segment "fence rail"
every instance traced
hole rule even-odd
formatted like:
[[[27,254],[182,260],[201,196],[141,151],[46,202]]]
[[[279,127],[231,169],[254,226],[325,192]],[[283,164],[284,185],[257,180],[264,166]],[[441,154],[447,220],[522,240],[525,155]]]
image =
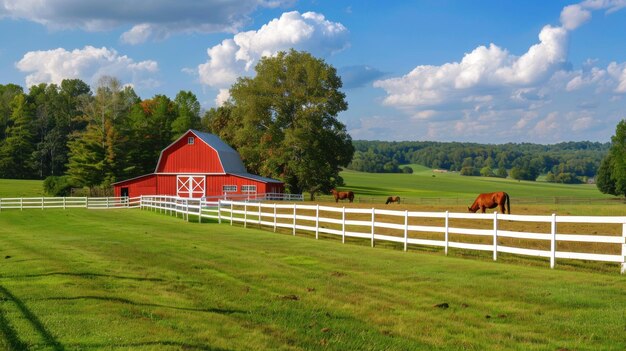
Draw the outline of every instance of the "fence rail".
[[[593,203],[598,204],[624,204],[625,200],[621,198],[615,198],[611,197],[603,198],[588,198],[561,196],[548,196],[540,197],[516,196],[514,201],[518,205],[525,204],[564,205],[573,205]],[[474,201],[475,197],[401,197],[401,202],[405,204],[424,205],[433,205],[468,206]],[[355,195],[354,202],[359,203],[384,204],[388,196],[380,195]],[[316,195],[316,200],[327,202],[335,202],[333,195]]]
[[[64,209],[71,208],[108,209],[109,208],[137,208],[140,204],[140,197],[133,198],[125,197],[37,197],[35,198],[0,198],[0,211],[10,209],[43,209],[62,208]]]
[[[117,197],[87,198],[61,198],[57,197],[27,198],[0,198],[0,210],[9,209],[83,208],[94,209],[141,208],[172,215],[190,221],[190,216],[200,222],[205,218],[215,219],[219,222],[240,223],[245,227],[249,225],[271,228],[275,231],[279,228],[290,230],[294,236],[297,231],[314,233],[317,240],[321,234],[341,237],[342,243],[348,238],[370,239],[372,248],[377,242],[393,242],[402,244],[406,252],[409,245],[442,247],[447,255],[450,248],[485,251],[492,253],[494,261],[502,253],[549,258],[551,269],[555,266],[557,258],[620,263],[622,274],[626,273],[626,216],[546,216],[534,215],[486,214],[405,211],[338,207],[292,203],[276,203],[264,202],[268,197],[260,197],[247,201],[238,201],[206,198],[198,199],[181,198],[172,196],[142,196],[137,198]],[[606,233],[571,234],[565,229],[557,231],[558,226],[570,224],[600,225]],[[572,242],[584,243],[609,247],[601,252],[580,252],[560,247]],[[512,223],[531,223],[550,227],[546,232],[506,229],[502,225]],[[523,247],[520,242],[541,243],[536,247]],[[610,234],[608,227],[614,227]]]
[[[290,230],[294,236],[298,230],[313,233],[317,239],[322,234],[340,236],[343,243],[348,238],[358,238],[371,240],[371,246],[383,241],[399,243],[407,250],[409,245],[442,247],[447,255],[450,248],[485,251],[492,253],[494,261],[502,253],[549,258],[551,268],[555,267],[557,259],[569,259],[621,263],[621,273],[626,273],[626,216],[558,216],[554,214],[547,216],[530,215],[482,214],[439,212],[424,212],[353,208],[313,205],[220,200],[212,202],[171,197],[143,197],[141,203],[143,208],[181,216],[189,222],[189,214],[199,221],[203,218],[210,218],[231,223],[240,223],[245,227],[253,225],[274,229],[281,228]],[[620,227],[613,231],[622,234],[570,234],[557,231],[557,226],[568,223],[595,224]],[[609,252],[600,253],[578,252],[559,249],[559,245],[566,242],[605,244],[611,246]],[[549,233],[540,233],[499,229],[502,223],[520,223],[524,222],[538,223],[549,226]],[[502,243],[507,238],[542,242],[549,244],[549,248],[530,248],[514,246],[514,242]],[[471,223],[481,221],[490,223],[489,228],[474,228],[474,224],[464,227],[451,225],[451,220],[463,220]],[[462,237],[478,237],[487,239],[489,243],[464,241]],[[419,234],[435,235],[440,238],[419,238]],[[428,221],[440,220],[442,225],[433,225]]]

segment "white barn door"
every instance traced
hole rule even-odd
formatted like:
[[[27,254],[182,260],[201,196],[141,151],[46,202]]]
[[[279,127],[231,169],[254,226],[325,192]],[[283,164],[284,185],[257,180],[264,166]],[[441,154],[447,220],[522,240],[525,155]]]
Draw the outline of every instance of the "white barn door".
[[[204,175],[200,176],[178,175],[177,178],[177,196],[181,197],[194,198],[199,198],[205,196],[206,179]]]

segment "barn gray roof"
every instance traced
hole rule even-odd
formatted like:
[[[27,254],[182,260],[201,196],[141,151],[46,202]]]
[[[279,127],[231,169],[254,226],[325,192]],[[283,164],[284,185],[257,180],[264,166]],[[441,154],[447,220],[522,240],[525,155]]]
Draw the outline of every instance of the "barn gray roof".
[[[219,159],[225,173],[266,183],[282,183],[281,181],[256,175],[248,173],[237,151],[235,150],[223,141],[216,135],[191,129],[186,132],[176,141],[171,144],[162,151],[154,173],[158,173],[159,166],[161,162],[164,151],[190,132],[203,141],[217,152]]]
[[[239,174],[237,173],[233,173],[232,175],[250,179],[255,180],[266,183],[282,183],[281,181],[270,178],[260,176],[248,173],[243,173]]]
[[[203,141],[217,152],[225,173],[238,174],[242,173],[247,174],[245,167],[237,151],[232,148],[221,140],[220,138],[213,134],[202,132],[195,130],[191,130],[196,136],[203,140]]]

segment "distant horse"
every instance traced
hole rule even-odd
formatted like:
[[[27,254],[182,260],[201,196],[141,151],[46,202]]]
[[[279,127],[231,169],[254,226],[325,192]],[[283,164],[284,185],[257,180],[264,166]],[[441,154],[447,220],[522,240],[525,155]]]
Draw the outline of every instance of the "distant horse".
[[[488,207],[490,209],[499,206],[501,213],[506,213],[510,214],[510,200],[509,195],[505,192],[496,192],[492,193],[484,193],[479,195],[471,206],[472,207],[468,207],[469,212],[475,213],[480,209],[483,214]]]
[[[335,199],[336,203],[340,200],[348,199],[350,203],[352,203],[354,198],[354,193],[351,191],[337,191],[336,189],[332,189],[331,192],[333,195]]]
[[[386,204],[393,203],[395,202],[399,204],[400,202],[400,197],[398,196],[389,196],[386,201]]]

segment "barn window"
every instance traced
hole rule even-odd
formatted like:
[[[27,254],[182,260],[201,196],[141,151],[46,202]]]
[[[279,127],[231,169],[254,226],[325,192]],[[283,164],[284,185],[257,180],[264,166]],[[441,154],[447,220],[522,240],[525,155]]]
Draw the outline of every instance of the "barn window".
[[[256,185],[242,185],[242,192],[247,193],[256,193],[257,189]]]
[[[188,137],[188,143],[189,145],[193,145],[195,140],[194,141],[194,137]]]
[[[235,185],[224,185],[223,187],[223,191],[224,193],[229,192],[236,192],[237,190],[237,186]]]

